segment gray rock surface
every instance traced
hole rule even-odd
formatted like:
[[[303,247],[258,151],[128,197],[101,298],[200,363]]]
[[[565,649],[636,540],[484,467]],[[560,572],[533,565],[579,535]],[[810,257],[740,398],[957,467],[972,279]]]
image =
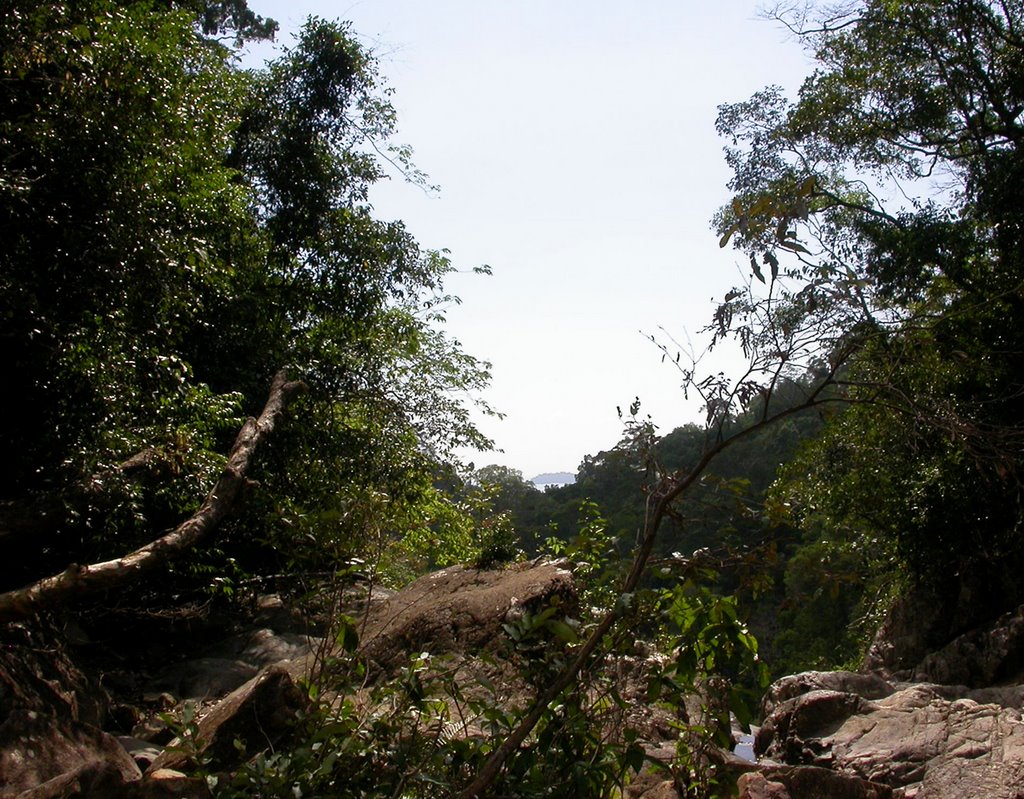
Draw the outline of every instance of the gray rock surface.
[[[897,796],[919,799],[1019,799],[1024,796],[1024,726],[1019,709],[995,704],[982,704],[970,698],[953,698],[929,685],[910,685],[881,698],[869,699],[855,693],[814,688],[775,704],[758,735],[757,750],[768,758],[792,765],[814,765],[877,782],[898,790]]]
[[[220,701],[199,721],[196,739],[202,742],[201,750],[216,768],[229,768],[241,761],[244,754],[237,749],[237,743],[250,755],[274,746],[293,726],[300,712],[308,706],[308,700],[286,669],[279,665],[268,668]],[[147,773],[176,768],[186,763],[193,753],[189,751],[189,741],[178,741],[161,753],[150,766]]]
[[[852,776],[813,766],[791,767],[771,766],[741,775],[738,781],[739,799],[890,799],[894,792],[887,786]]]
[[[507,618],[523,611],[543,609],[549,601],[559,602],[571,613],[576,603],[576,593],[571,573],[553,562],[517,564],[502,570],[480,570],[456,566],[423,576],[386,601],[371,607],[366,619],[361,646],[362,652],[381,669],[386,671],[406,665],[411,654],[427,650],[435,655],[445,653],[486,650],[502,637],[502,625]]]
[[[10,799],[30,790],[35,798],[81,795],[101,796],[141,777],[141,773],[134,761],[114,737],[89,724],[22,708],[11,711],[0,726],[0,799]]]
[[[183,661],[167,667],[148,688],[148,692],[153,694],[168,693],[177,699],[191,699],[195,700],[216,699],[229,693],[254,677],[259,670],[252,664],[236,659],[213,657],[203,657]]]
[[[814,690],[825,690],[853,694],[868,699],[879,699],[891,694],[896,690],[892,684],[875,674],[867,674],[845,671],[825,672],[809,671],[781,678],[771,685],[762,700],[762,715],[768,717],[778,704]]]
[[[938,650],[923,657],[913,670],[912,677],[913,681],[946,684],[960,684],[975,687],[990,686],[1021,675],[1024,670],[1024,605],[1014,611],[1005,614],[994,621],[959,636]]]

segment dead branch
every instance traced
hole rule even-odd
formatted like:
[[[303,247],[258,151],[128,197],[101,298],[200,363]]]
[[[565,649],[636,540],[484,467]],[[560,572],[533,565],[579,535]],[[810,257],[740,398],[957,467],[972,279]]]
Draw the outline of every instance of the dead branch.
[[[288,381],[283,369],[274,377],[266,404],[258,419],[250,417],[242,427],[229,453],[227,463],[218,480],[197,511],[175,529],[135,551],[116,559],[88,565],[71,564],[64,571],[19,589],[0,594],[0,622],[9,622],[29,617],[44,609],[64,604],[73,599],[131,582],[147,571],[165,563],[177,554],[195,547],[215,529],[234,507],[247,482],[247,476],[254,452],[270,434],[291,399],[306,390],[302,382]]]
[[[647,568],[663,521],[670,514],[672,505],[707,469],[713,460],[726,448],[783,418],[836,400],[823,395],[824,389],[835,380],[838,363],[820,384],[800,404],[761,418],[758,422],[728,438],[720,439],[706,451],[691,470],[663,476],[648,494],[642,541],[634,557],[630,571],[619,591],[623,596],[634,592]],[[478,799],[485,796],[508,758],[518,749],[541,719],[545,711],[577,677],[590,660],[606,635],[620,618],[619,602],[601,618],[577,652],[576,656],[534,701],[530,710],[502,743],[494,750],[470,784],[459,793],[458,799]]]

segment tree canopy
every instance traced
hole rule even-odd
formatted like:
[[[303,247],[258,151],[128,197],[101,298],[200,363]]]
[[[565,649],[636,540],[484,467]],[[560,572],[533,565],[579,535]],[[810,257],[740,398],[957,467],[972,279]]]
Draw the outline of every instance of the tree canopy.
[[[771,305],[777,340],[747,338],[770,361],[833,362],[838,353],[856,351],[840,375],[851,405],[788,472],[786,498],[808,522],[848,531],[891,551],[914,578],[944,582],[970,566],[1008,577],[1024,550],[1019,534],[1022,327],[1021,214],[1019,191],[1024,103],[1024,7],[1018,2],[892,2],[870,0],[836,7],[814,4],[800,14],[778,13],[819,64],[791,103],[772,87],[745,102],[722,106],[717,126],[727,138],[735,200],[715,219],[724,246],[730,240],[749,256],[755,284],[765,283],[767,294],[741,289],[729,297],[718,318],[740,331]]]
[[[419,180],[406,149],[391,142],[396,118],[372,56],[343,24],[310,19],[293,45],[262,70],[240,70],[230,45],[273,34],[275,23],[255,16],[244,3],[166,3],[96,0],[69,5],[16,1],[7,5],[0,28],[0,339],[7,359],[8,410],[0,421],[3,581],[7,588],[57,569],[125,552],[179,522],[212,486],[242,420],[262,408],[274,374],[283,369],[309,387],[293,412],[302,421],[284,425],[255,465],[256,487],[243,535],[224,534],[233,556],[260,550],[258,559],[357,551],[369,535],[368,508],[373,507],[375,535],[391,536],[389,525],[430,525],[432,510],[444,502],[433,484],[458,445],[488,445],[471,424],[463,397],[487,383],[487,368],[443,333],[444,281],[452,267],[443,254],[421,248],[400,222],[377,220],[368,199],[370,185],[389,176]]]

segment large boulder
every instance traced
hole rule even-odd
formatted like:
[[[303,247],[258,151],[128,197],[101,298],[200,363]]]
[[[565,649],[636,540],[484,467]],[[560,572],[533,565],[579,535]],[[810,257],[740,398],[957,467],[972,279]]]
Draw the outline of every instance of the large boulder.
[[[21,708],[8,713],[0,729],[0,799],[22,796],[26,799],[44,799],[48,797],[99,796],[111,795],[126,784],[140,779],[141,774],[133,759],[114,737],[101,731],[93,725]]]
[[[853,776],[814,766],[769,766],[741,775],[737,783],[738,799],[891,799],[893,792],[888,786]]]
[[[808,692],[786,698],[772,706],[757,738],[757,751],[770,759],[792,765],[813,765],[886,785],[916,799],[1019,799],[1024,777],[1024,725],[1018,708],[977,702],[970,690],[919,684],[903,686],[883,698],[867,698],[855,692],[808,687]]]
[[[212,657],[200,657],[169,665],[147,688],[149,694],[167,693],[177,699],[200,700],[219,699],[255,677],[259,670],[252,665],[239,659]]]
[[[993,621],[959,636],[939,650],[925,656],[914,668],[912,677],[915,681],[976,687],[991,686],[1020,676],[1024,670],[1024,605],[1006,614]]]
[[[112,795],[117,789],[141,776],[135,763],[115,738],[99,729],[106,715],[108,699],[104,691],[73,662],[62,643],[60,632],[42,622],[33,625],[10,624],[0,627],[0,798],[23,796],[34,798]]]
[[[214,767],[224,769],[236,765],[243,757],[275,746],[294,726],[301,712],[308,707],[308,699],[285,667],[278,665],[268,668],[220,701],[202,718],[188,740],[177,740],[157,757],[148,769],[147,775],[165,769],[175,769],[186,765],[191,759],[200,757]]]
[[[63,644],[60,632],[42,623],[32,625],[16,624],[0,625],[0,723],[4,722],[9,713],[22,709],[61,719],[102,726],[109,706],[109,698],[95,679],[90,677],[72,660]]]
[[[993,560],[965,560],[956,575],[947,577],[940,582],[933,581],[909,587],[892,606],[866,654],[862,667],[864,671],[877,672],[892,678],[908,680],[914,679],[914,671],[926,657],[941,650],[956,639],[996,624],[1002,615],[1012,616],[1024,602],[1024,582],[1019,578],[1024,569],[1024,556],[1009,556]],[[958,678],[956,682],[969,682]]]
[[[424,651],[434,654],[476,652],[490,649],[502,636],[502,623],[520,613],[538,610],[555,601],[571,613],[575,607],[577,597],[571,573],[556,562],[534,561],[495,570],[485,570],[456,566],[423,576],[389,599],[371,608],[363,626],[361,651],[374,666],[384,672],[406,665],[411,654]]]
[[[809,671],[781,678],[771,685],[762,700],[762,716],[769,717],[776,706],[787,700],[806,694],[812,691],[821,690],[853,694],[866,699],[881,699],[896,691],[893,685],[878,675],[843,671],[825,672]]]

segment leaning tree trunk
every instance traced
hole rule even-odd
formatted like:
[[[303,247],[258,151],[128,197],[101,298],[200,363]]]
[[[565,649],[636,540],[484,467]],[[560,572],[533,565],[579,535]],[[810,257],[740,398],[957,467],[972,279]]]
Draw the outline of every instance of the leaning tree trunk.
[[[86,565],[72,564],[64,571],[19,589],[0,594],[0,622],[14,621],[31,616],[42,610],[65,604],[78,597],[109,589],[133,581],[145,572],[165,563],[179,553],[196,546],[213,531],[234,507],[247,481],[247,476],[254,452],[271,433],[290,400],[305,390],[305,384],[295,381],[288,381],[284,369],[275,374],[267,401],[258,419],[250,417],[242,427],[230,451],[226,465],[218,480],[195,513],[172,531],[142,547],[117,559]]]

